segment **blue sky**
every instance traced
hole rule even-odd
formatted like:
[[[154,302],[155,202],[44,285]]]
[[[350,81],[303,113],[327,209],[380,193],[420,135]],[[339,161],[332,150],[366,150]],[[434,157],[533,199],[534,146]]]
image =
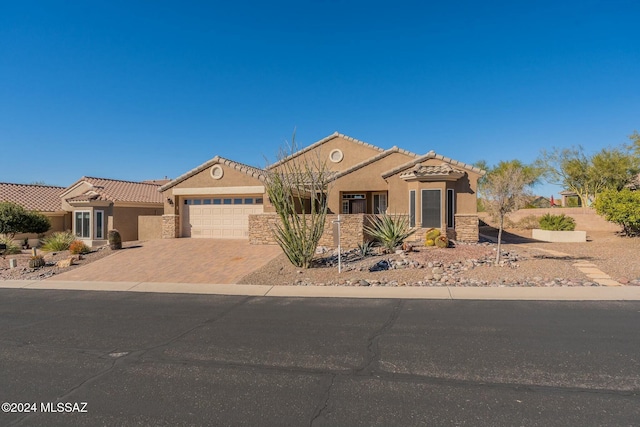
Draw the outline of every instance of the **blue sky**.
[[[177,176],[217,155],[263,167],[297,128],[297,144],[306,145],[337,131],[385,148],[395,145],[421,154],[430,150],[469,163],[483,159],[492,164],[513,158],[531,163],[542,149],[581,144],[590,152],[628,142],[627,136],[640,126],[640,35],[637,25],[640,3],[636,1],[451,1],[393,2],[332,0],[251,2],[183,1],[21,1],[0,4],[0,182],[39,182],[67,186],[83,175],[138,180]],[[549,196],[556,188],[542,185],[536,192]]]

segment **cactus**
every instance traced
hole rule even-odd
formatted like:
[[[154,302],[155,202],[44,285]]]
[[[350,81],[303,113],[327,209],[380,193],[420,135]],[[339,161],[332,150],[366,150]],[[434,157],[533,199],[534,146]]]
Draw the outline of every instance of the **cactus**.
[[[109,245],[112,250],[117,250],[122,249],[122,241],[120,233],[115,229],[111,230],[109,230],[108,235],[108,239]]]
[[[448,238],[444,235],[439,235],[435,240],[435,245],[440,248],[447,248],[449,243]]]
[[[435,244],[434,240],[432,239],[427,239],[425,243],[426,246],[434,246]]]
[[[29,259],[28,264],[29,268],[39,268],[45,265],[46,265],[46,263],[44,259],[41,255],[36,255],[34,256],[33,256]]]
[[[435,240],[441,234],[439,229],[433,228],[431,228],[426,231],[425,237],[427,240],[432,239],[430,240]]]

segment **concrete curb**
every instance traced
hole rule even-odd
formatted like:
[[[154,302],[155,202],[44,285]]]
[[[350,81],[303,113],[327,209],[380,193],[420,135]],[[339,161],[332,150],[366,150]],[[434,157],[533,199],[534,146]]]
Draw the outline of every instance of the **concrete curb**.
[[[0,281],[0,288],[54,290],[76,290],[99,291],[168,293],[281,297],[314,298],[424,299],[459,300],[533,300],[556,301],[640,301],[640,286],[599,287],[385,287],[293,286],[280,286],[224,284],[163,283],[157,282],[104,282],[11,280],[13,281]]]

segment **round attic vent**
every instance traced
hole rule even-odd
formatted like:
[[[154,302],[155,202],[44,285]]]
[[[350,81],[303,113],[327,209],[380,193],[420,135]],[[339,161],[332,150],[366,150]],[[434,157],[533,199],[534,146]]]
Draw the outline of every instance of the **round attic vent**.
[[[215,165],[211,167],[210,172],[212,178],[217,180],[222,178],[224,174],[224,172],[221,166],[219,165]]]
[[[339,149],[335,149],[330,152],[329,157],[330,161],[336,163],[342,161],[344,156],[342,151]]]

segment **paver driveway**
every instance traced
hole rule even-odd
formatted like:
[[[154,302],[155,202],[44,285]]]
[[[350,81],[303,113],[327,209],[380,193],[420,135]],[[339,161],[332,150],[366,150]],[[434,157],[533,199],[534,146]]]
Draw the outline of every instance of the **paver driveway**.
[[[51,280],[79,281],[101,281],[201,283],[233,284],[254,270],[263,266],[282,252],[278,245],[250,245],[247,240],[185,239],[147,240],[136,247],[126,248],[114,254],[82,267],[52,277]]]

